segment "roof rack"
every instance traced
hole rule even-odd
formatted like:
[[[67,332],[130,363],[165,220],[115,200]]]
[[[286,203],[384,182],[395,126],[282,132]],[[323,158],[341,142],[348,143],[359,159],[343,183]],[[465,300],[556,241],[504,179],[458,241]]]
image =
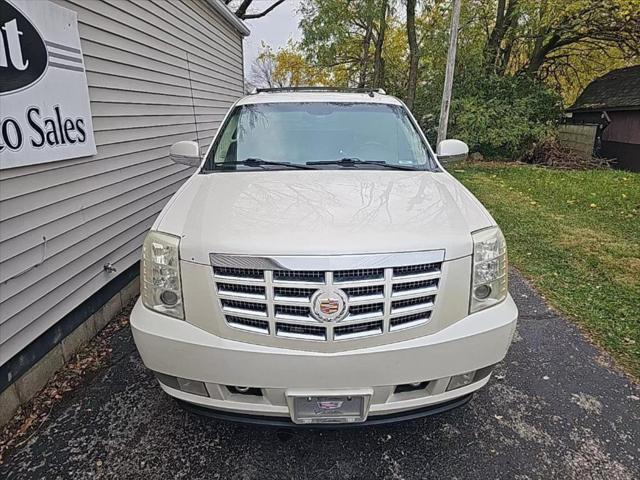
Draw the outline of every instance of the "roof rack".
[[[357,88],[335,87],[308,86],[306,87],[289,87],[267,88],[256,88],[255,93],[303,92],[331,92],[354,93],[365,93],[372,96],[376,93],[385,95],[386,93],[382,88]]]

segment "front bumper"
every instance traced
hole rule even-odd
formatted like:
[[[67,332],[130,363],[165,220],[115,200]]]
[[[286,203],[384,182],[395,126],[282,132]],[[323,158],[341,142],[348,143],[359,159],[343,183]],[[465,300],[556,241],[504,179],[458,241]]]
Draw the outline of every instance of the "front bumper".
[[[131,325],[135,343],[146,366],[153,371],[174,377],[195,380],[206,384],[207,395],[194,395],[160,382],[162,387],[170,396],[198,406],[236,414],[273,417],[290,417],[287,396],[304,394],[315,395],[369,389],[371,393],[369,417],[392,415],[446,403],[458,398],[467,396],[488,382],[488,375],[466,386],[447,392],[450,377],[492,365],[504,359],[514,333],[518,312],[511,296],[495,307],[473,314],[434,334],[396,343],[333,353],[309,352],[245,343],[218,337],[190,324],[148,310],[138,301],[131,315]],[[241,395],[226,386],[245,386],[260,389],[263,395]],[[396,385],[427,382],[425,389],[396,393]]]

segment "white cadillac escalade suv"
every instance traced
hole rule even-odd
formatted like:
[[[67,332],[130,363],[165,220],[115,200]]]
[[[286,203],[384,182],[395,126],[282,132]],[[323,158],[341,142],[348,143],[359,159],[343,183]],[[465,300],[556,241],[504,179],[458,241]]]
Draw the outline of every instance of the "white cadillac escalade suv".
[[[453,139],[441,142],[436,156],[408,109],[397,99],[377,91],[264,91],[242,98],[232,107],[203,159],[195,142],[179,142],[170,149],[174,161],[199,167],[163,209],[143,244],[141,296],[130,317],[134,338],[145,365],[155,373],[163,390],[192,410],[218,417],[271,424],[371,424],[419,417],[462,405],[489,380],[493,366],[505,356],[515,329],[518,312],[507,290],[507,261],[504,237],[485,207],[442,167],[441,162],[468,154],[466,145]]]

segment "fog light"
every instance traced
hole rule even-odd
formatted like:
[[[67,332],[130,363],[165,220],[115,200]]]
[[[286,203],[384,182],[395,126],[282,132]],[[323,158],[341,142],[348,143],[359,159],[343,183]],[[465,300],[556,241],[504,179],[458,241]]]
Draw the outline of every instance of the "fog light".
[[[262,390],[256,387],[240,386],[227,386],[227,388],[231,394],[248,395],[258,396],[262,396]]]
[[[481,285],[477,287],[476,287],[474,291],[474,296],[478,299],[482,300],[487,298],[490,296],[491,292],[492,291],[490,286],[488,285]]]
[[[426,388],[429,382],[425,381],[423,382],[416,382],[408,384],[397,385],[394,390],[394,394],[417,391],[418,390],[422,390]]]
[[[163,384],[174,389],[179,390],[180,388],[179,384],[178,383],[177,377],[170,375],[165,374],[158,372],[154,372],[155,375],[158,380]]]
[[[474,381],[475,371],[472,371],[451,377],[450,381],[446,390],[449,391],[460,388],[466,386],[470,384]]]
[[[186,379],[178,377],[178,383],[182,391],[193,394],[201,396],[209,396],[204,382]]]
[[[169,306],[173,306],[177,304],[179,299],[178,295],[174,292],[173,291],[165,290],[160,295],[160,299],[162,303]]]

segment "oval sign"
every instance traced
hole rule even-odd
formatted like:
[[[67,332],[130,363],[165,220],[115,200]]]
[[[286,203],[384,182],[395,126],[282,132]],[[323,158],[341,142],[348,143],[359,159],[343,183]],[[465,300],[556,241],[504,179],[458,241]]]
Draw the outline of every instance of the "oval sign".
[[[0,0],[0,95],[26,88],[39,80],[45,72],[48,64],[48,53],[43,39],[33,24],[17,9],[6,0]]]

